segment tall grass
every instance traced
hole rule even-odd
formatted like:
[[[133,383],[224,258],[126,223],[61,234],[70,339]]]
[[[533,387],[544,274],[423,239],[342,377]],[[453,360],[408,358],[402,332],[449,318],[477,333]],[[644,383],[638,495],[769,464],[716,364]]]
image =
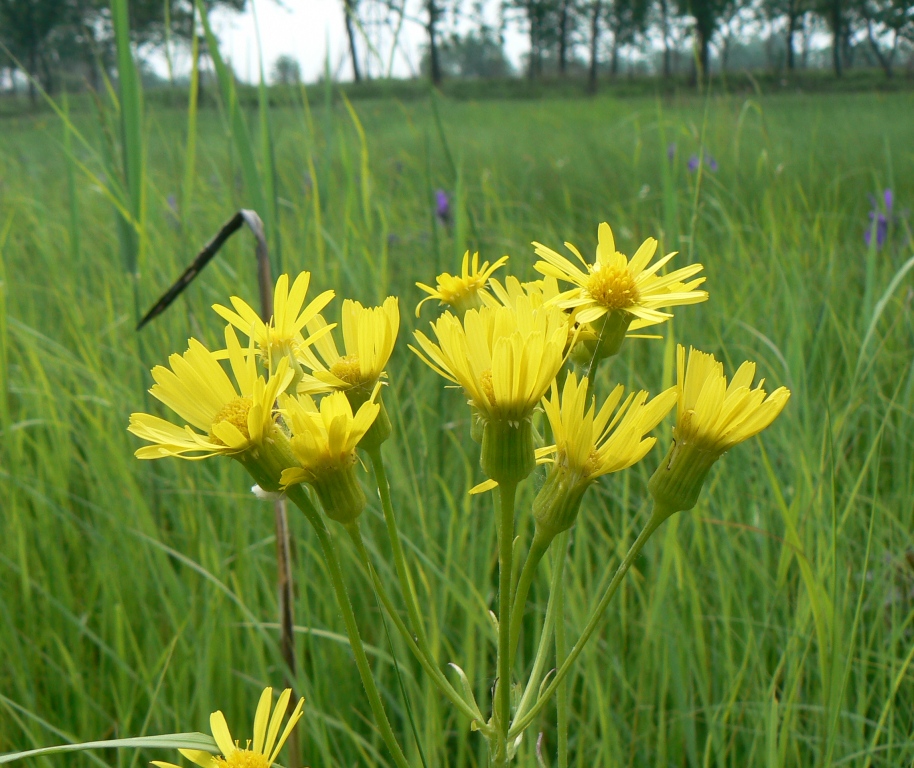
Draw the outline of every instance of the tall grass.
[[[899,766],[914,760],[912,427],[914,388],[910,233],[901,221],[884,250],[868,252],[863,243],[869,194],[894,181],[898,207],[914,207],[914,160],[908,146],[914,103],[907,95],[759,99],[486,102],[376,101],[307,103],[246,114],[222,85],[222,111],[148,110],[141,123],[146,250],[137,284],[141,307],[149,305],[235,209],[263,202],[264,147],[272,146],[276,206],[271,237],[281,239],[286,270],[312,269],[316,288],[374,303],[389,292],[401,296],[403,324],[387,397],[397,436],[386,449],[399,518],[436,653],[462,666],[481,701],[489,699],[496,636],[487,616],[496,588],[492,503],[464,492],[481,477],[463,403],[406,350],[417,299],[416,279],[427,282],[469,248],[490,259],[509,252],[512,272],[532,276],[532,239],[593,249],[598,221],[608,220],[629,253],[648,234],[706,266],[711,302],[678,311],[664,341],[630,341],[605,378],[657,391],[670,375],[669,352],[676,340],[722,354],[729,368],[753,358],[771,384],[786,384],[794,393],[787,411],[761,439],[734,450],[713,473],[698,508],[661,528],[616,599],[615,611],[568,683],[570,763],[591,766]],[[235,292],[253,301],[257,291],[247,235],[234,239],[179,302],[135,341],[133,284],[124,271],[104,159],[105,131],[94,113],[72,110],[74,141],[50,117],[8,118],[0,137],[0,720],[0,752],[63,741],[206,728],[208,712],[221,707],[232,724],[248,721],[259,686],[281,682],[270,506],[252,498],[244,472],[228,461],[138,463],[125,427],[129,412],[147,407],[139,375],[196,336],[215,346],[222,326],[208,306]],[[386,752],[373,729],[315,540],[303,520],[293,517],[300,665],[297,685],[309,701],[301,751],[309,765],[386,765]],[[632,540],[644,510],[644,482],[660,458],[659,449],[637,469],[603,483],[587,495],[565,566],[567,634],[572,643],[592,602]],[[393,643],[425,756],[436,766],[484,765],[485,745],[443,703],[396,639]],[[374,597],[343,536],[337,536],[372,661],[411,763],[420,761]],[[556,753],[555,708],[548,707],[520,749],[519,765],[535,765],[535,734],[542,730],[545,759]],[[377,501],[366,514],[366,536],[384,580],[394,585]],[[518,664],[532,661],[534,613],[543,611],[551,564],[535,585]],[[159,754],[54,757],[53,764],[112,763],[132,768]],[[432,214],[435,188],[452,193],[456,223],[444,227]],[[720,168],[690,175],[685,162],[702,145]],[[521,547],[530,539],[532,521],[520,515]],[[94,185],[82,168],[107,176]]]

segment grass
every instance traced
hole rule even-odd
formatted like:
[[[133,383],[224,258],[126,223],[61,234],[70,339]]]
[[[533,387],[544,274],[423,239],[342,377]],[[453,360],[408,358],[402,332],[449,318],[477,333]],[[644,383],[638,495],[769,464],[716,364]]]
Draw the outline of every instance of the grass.
[[[608,220],[628,253],[648,234],[706,266],[711,302],[679,310],[664,334],[723,356],[729,369],[753,358],[770,384],[793,389],[788,410],[762,438],[737,448],[714,470],[697,509],[668,521],[646,548],[569,684],[571,766],[901,766],[914,761],[914,570],[912,566],[914,389],[910,219],[898,222],[885,249],[868,251],[863,242],[870,195],[890,185],[901,210],[914,201],[911,94],[629,99],[512,101],[360,100],[350,110],[328,93],[267,110],[269,137],[254,115],[247,121],[261,182],[273,194],[278,230],[270,234],[277,269],[313,271],[315,287],[372,303],[399,294],[404,320],[387,396],[397,437],[386,449],[393,492],[434,648],[464,669],[480,701],[489,701],[496,636],[485,613],[496,601],[495,534],[491,500],[464,495],[482,477],[462,401],[405,349],[415,321],[416,282],[455,268],[467,247],[490,259],[509,252],[512,272],[532,276],[532,239],[593,250],[597,222]],[[90,111],[73,111],[73,134],[48,114],[6,118],[0,147],[0,752],[69,741],[206,729],[208,712],[221,707],[239,735],[247,727],[260,686],[280,683],[272,508],[252,498],[245,474],[231,461],[138,463],[125,427],[130,411],[151,408],[148,370],[195,335],[217,345],[222,326],[208,306],[235,292],[253,302],[257,296],[252,238],[239,234],[171,310],[137,336],[133,324],[231,213],[263,194],[239,146],[237,114],[207,108],[193,115],[148,104],[130,160],[141,174],[136,277],[125,268],[123,238],[109,191],[120,182],[120,139]],[[308,700],[302,750],[309,765],[387,765],[387,754],[373,729],[317,545],[303,519],[293,515],[300,690]],[[645,513],[644,482],[662,455],[659,446],[642,464],[588,492],[565,565],[568,640],[572,643],[606,580],[636,534]],[[448,711],[398,641],[393,642],[424,754],[432,766],[485,765],[484,742]],[[354,602],[387,705],[412,764],[420,764],[374,597],[344,536],[337,534]],[[604,377],[657,391],[670,379],[662,342],[632,341]],[[550,705],[524,739],[518,764],[535,765],[538,731],[551,764],[556,742],[555,709]],[[42,766],[115,762],[122,768],[173,755],[125,752],[38,759]],[[550,565],[532,589],[519,666],[532,663],[535,613],[544,611]],[[363,523],[382,577],[394,586],[376,500]],[[432,216],[435,188],[454,196],[454,225],[442,227]],[[703,144],[720,169],[690,175],[685,160]],[[526,548],[533,523],[521,513],[517,530]]]

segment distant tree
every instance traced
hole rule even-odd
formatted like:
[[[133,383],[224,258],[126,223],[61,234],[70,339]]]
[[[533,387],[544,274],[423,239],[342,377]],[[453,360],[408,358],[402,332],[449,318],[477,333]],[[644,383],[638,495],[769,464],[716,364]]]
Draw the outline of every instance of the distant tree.
[[[520,12],[521,22],[527,29],[530,48],[527,61],[527,75],[531,80],[539,77],[543,71],[543,63],[550,50],[555,50],[561,40],[561,14],[563,6],[562,0],[508,0],[505,5],[509,8]],[[564,30],[567,36],[567,25]],[[565,6],[566,14],[569,9]]]
[[[81,7],[71,0],[0,0],[0,39],[29,75],[29,94],[33,102],[36,98],[36,79],[46,91],[53,91],[57,57],[54,36],[59,36],[64,28],[79,27]]]
[[[860,12],[866,26],[867,37],[874,55],[888,78],[892,78],[894,62],[900,43],[905,40],[914,42],[914,2],[910,0],[863,0],[860,6]]]
[[[285,85],[298,85],[301,81],[301,70],[299,62],[293,56],[286,54],[279,55],[273,65],[271,75],[271,80],[274,84]]]
[[[707,76],[710,58],[710,43],[718,28],[721,19],[729,10],[736,0],[679,0],[681,12],[692,17],[694,34],[698,60],[698,70],[696,74],[700,78]]]
[[[648,17],[649,5],[648,0],[606,0],[606,25],[612,36],[610,59],[610,72],[613,77],[617,76],[618,70],[619,51],[624,46],[634,44],[638,36],[646,32],[648,23]]]
[[[356,82],[360,82],[362,78],[358,60],[356,44],[355,29],[358,18],[358,0],[343,0],[345,20],[354,80]]]
[[[589,61],[587,87],[588,93],[595,94],[597,90],[599,40],[601,32],[601,17],[603,13],[603,4],[602,0],[590,0],[590,6],[588,10],[590,20],[589,41]]]
[[[558,40],[558,72],[560,76],[565,76],[567,69],[570,38],[577,23],[577,4],[572,0],[559,0],[557,36]]]
[[[503,47],[494,30],[482,23],[478,28],[461,35],[453,33],[439,45],[439,64],[443,76],[463,78],[489,78],[504,77],[511,74],[512,68],[504,53]],[[420,71],[424,76],[429,74],[431,64],[429,51],[426,46],[420,64]]]

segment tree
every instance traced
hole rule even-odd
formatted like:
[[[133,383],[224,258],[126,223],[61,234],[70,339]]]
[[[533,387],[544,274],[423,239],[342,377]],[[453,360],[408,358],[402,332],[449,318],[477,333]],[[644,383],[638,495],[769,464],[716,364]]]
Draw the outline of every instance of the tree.
[[[905,39],[910,41],[914,40],[914,2],[910,0],[862,0],[860,11],[866,25],[868,41],[877,60],[888,78],[892,78],[894,61],[900,42]]]
[[[590,17],[589,62],[587,88],[588,93],[595,94],[597,90],[598,58],[600,27],[600,20],[603,9],[602,0],[591,0],[591,5],[589,11]]]
[[[298,85],[301,81],[301,70],[299,62],[293,56],[286,54],[279,55],[273,65],[271,75],[271,80],[274,84],[287,85]]]
[[[633,44],[638,35],[646,32],[649,6],[647,0],[607,0],[606,13],[606,20],[607,26],[612,35],[612,42],[610,62],[610,72],[613,77],[617,76],[619,51],[622,46]]]
[[[679,0],[681,11],[693,18],[693,28],[698,57],[698,70],[696,74],[699,79],[707,76],[709,70],[710,52],[710,43],[718,27],[721,18],[728,10],[735,0]]]
[[[439,63],[443,76],[466,78],[489,78],[504,77],[511,74],[511,66],[504,54],[503,47],[494,30],[483,23],[478,28],[470,31],[464,35],[454,33],[439,46]],[[429,51],[426,47],[420,65],[420,71],[427,75],[431,67]]]
[[[361,74],[358,61],[355,37],[355,27],[357,20],[357,6],[358,0],[343,0],[346,27],[352,65],[354,81],[358,83],[361,81]]]

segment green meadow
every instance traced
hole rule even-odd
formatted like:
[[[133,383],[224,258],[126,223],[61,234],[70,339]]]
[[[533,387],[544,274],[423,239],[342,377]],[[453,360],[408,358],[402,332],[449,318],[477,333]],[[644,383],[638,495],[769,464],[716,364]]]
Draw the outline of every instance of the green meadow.
[[[914,296],[911,277],[914,194],[914,97],[912,93],[510,100],[344,100],[329,90],[285,94],[282,104],[193,109],[72,101],[69,122],[54,112],[4,117],[0,126],[0,752],[78,741],[208,729],[209,713],[220,708],[243,739],[262,686],[282,687],[272,505],[254,498],[244,469],[230,460],[138,462],[127,424],[131,411],[166,412],[149,396],[150,370],[195,337],[220,347],[223,323],[209,307],[236,294],[257,305],[254,239],[239,232],[169,310],[137,334],[135,324],[235,210],[257,208],[267,226],[274,273],[312,271],[311,296],[330,287],[341,297],[374,304],[399,295],[402,324],[384,396],[395,428],[385,450],[398,520],[438,664],[459,663],[486,712],[494,677],[497,564],[492,496],[465,493],[482,478],[464,399],[406,348],[438,310],[430,302],[416,320],[417,282],[457,270],[466,249],[491,261],[508,253],[510,273],[533,278],[533,239],[558,249],[568,240],[591,258],[600,221],[610,222],[619,248],[630,255],[650,235],[681,264],[702,262],[710,301],[677,309],[658,340],[632,339],[599,375],[598,394],[617,382],[656,393],[674,380],[676,342],[716,353],[730,374],[744,359],[755,360],[768,388],[789,386],[793,397],[777,422],[716,464],[695,510],[675,516],[648,543],[570,679],[569,765],[593,767],[910,766],[914,760]],[[301,736],[302,763],[314,767],[392,765],[372,722],[316,538],[292,506],[298,691],[307,701]],[[412,766],[485,766],[486,742],[439,695],[382,614],[348,539],[333,528],[368,653],[393,724]],[[648,512],[645,483],[667,449],[670,419],[651,454],[633,469],[604,478],[586,495],[565,564],[567,637],[571,644]],[[556,709],[550,703],[525,735],[516,764],[530,766],[555,763]],[[530,668],[554,561],[547,557],[531,592],[516,670]],[[33,764],[136,767],[177,753],[121,750],[37,758]],[[371,492],[362,527],[381,579],[398,593],[378,498]],[[894,216],[882,249],[864,243],[872,202],[888,187],[894,191]],[[434,216],[438,188],[451,195],[451,222]],[[533,522],[523,510],[516,521],[520,549],[528,546]],[[717,162],[692,173],[686,163],[701,150]],[[525,510],[541,477],[537,474],[520,486]]]

